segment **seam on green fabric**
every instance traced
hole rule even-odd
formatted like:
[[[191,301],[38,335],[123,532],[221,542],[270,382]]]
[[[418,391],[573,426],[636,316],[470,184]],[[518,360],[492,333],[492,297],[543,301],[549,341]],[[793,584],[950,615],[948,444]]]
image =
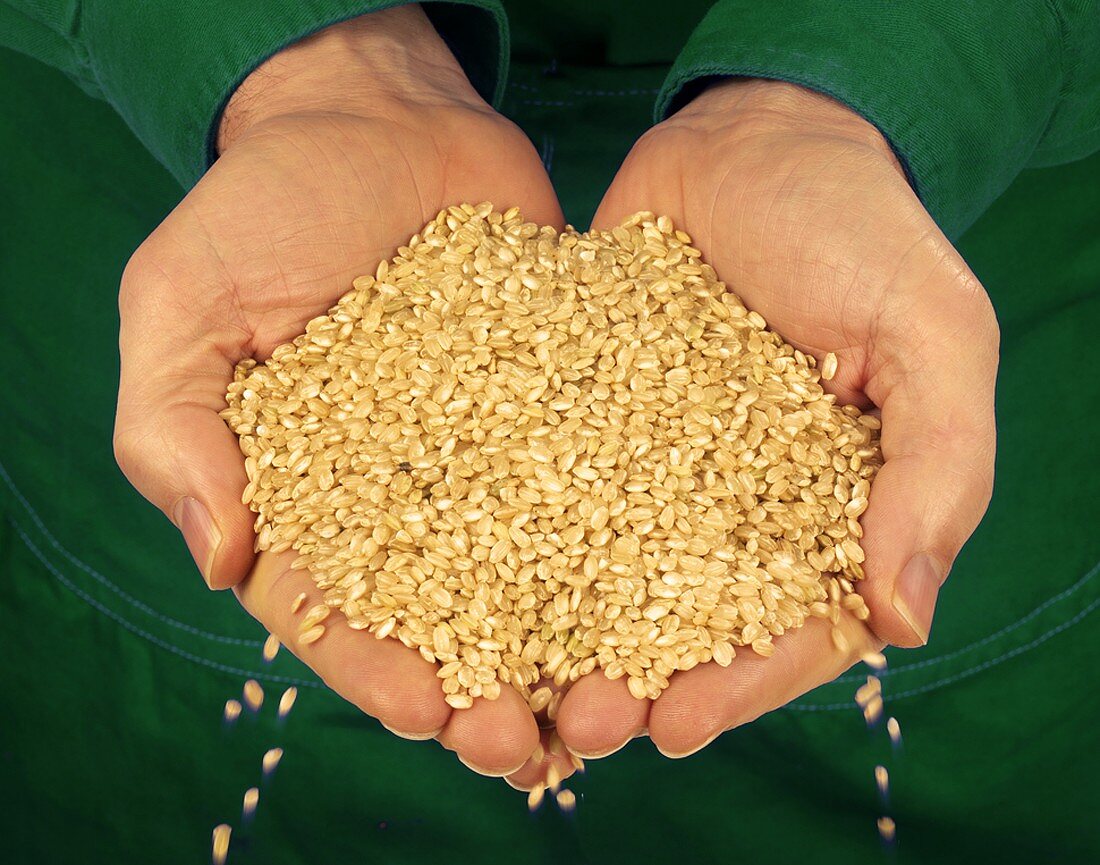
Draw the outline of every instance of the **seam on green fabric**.
[[[1016,621],[981,639],[950,653],[902,667],[889,668],[878,675],[882,678],[907,670],[915,670],[953,659],[990,643],[1032,620],[1051,606],[1077,592],[1100,572],[1100,561],[1071,586],[1045,601]],[[196,632],[193,626],[171,620],[136,599],[132,598],[99,572],[84,563],[63,547],[49,531],[37,513],[14,484],[1,462],[0,475],[28,512],[39,529],[62,555],[139,608],[188,632]],[[966,677],[1022,653],[1028,647],[1034,647],[1076,623],[1100,604],[1100,599],[1096,599],[1070,619],[1059,624],[1023,646],[1016,646],[993,658],[967,669],[923,686],[894,694],[893,698],[917,695]],[[99,610],[134,632],[147,633],[81,591],[48,562],[10,515],[9,520],[31,551],[68,587]],[[817,711],[851,708],[851,702],[824,704],[800,704],[796,702],[787,707],[799,711]],[[154,642],[179,654],[191,657],[188,653],[150,635]],[[862,675],[845,676],[832,681],[830,685],[862,679]],[[220,642],[233,642],[238,639],[198,633]],[[241,641],[245,646],[258,647],[260,641]],[[211,661],[208,665],[217,667],[224,666]],[[205,659],[193,658],[205,664]]]
[[[559,100],[525,99],[517,100],[518,104],[542,107],[573,107],[576,103],[571,101]]]
[[[568,95],[584,97],[612,97],[635,96],[651,96],[660,92],[660,88],[630,88],[618,90],[570,90]],[[508,86],[518,90],[538,94],[545,93],[547,89],[520,82],[509,82]]]
[[[230,99],[246,78],[264,62],[285,48],[321,31],[326,28],[368,14],[408,4],[417,0],[386,0],[376,6],[348,14],[341,14],[320,22],[311,29],[295,35],[258,57],[250,59],[244,63],[245,69],[235,80],[231,81],[227,90],[220,97],[206,134],[204,164],[198,177],[192,183],[196,183],[217,159],[217,134],[224,111]],[[506,16],[492,0],[419,0],[421,2],[446,2],[469,6],[483,10],[497,22],[498,72],[491,101],[495,108],[503,97],[508,69],[510,38]]]
[[[102,92],[102,88],[91,64],[87,51],[72,33],[59,30],[51,27],[46,23],[22,10],[6,4],[1,11],[3,15],[13,17],[27,26],[62,42],[70,53],[74,68],[67,69],[59,65],[55,68],[78,83],[83,88],[83,84],[90,84]],[[0,48],[4,48],[34,59],[46,65],[54,65],[48,61],[36,57],[27,51],[25,47],[21,47],[0,27]],[[80,76],[78,72],[87,72]],[[102,99],[102,95],[94,98]],[[74,15],[74,19],[80,16]]]
[[[104,92],[97,72],[93,67],[93,62],[81,37],[81,33],[84,17],[84,1],[80,0],[75,7],[66,37],[73,49],[74,55],[82,67],[90,72],[96,87],[102,92]]]
[[[75,585],[48,560],[14,520],[9,517],[8,520],[29,550],[39,561],[63,586],[77,597],[133,634],[184,659],[231,675],[286,684],[317,688],[324,688],[323,684],[317,680],[308,680],[230,666],[186,651],[163,640],[134,624],[117,614]]]
[[[74,6],[72,16],[69,22],[68,31],[67,35],[73,40],[79,40],[83,21],[84,7],[84,0],[79,0]]]
[[[129,631],[153,644],[189,661],[232,675],[255,678],[259,680],[317,688],[325,687],[320,681],[290,677],[230,666],[190,653],[164,641],[128,621],[100,603],[66,578],[38,549],[17,523],[9,517],[9,522],[31,552],[63,586],[79,598]],[[920,695],[968,678],[1027,652],[1074,626],[1100,606],[1099,597],[1071,618],[1048,630],[1031,641],[977,665],[920,687],[888,694],[889,700],[900,700]],[[791,711],[814,712],[850,710],[856,708],[853,700],[840,703],[822,704],[789,704],[783,708]]]
[[[14,483],[2,462],[0,462],[0,477],[26,511],[37,528],[54,549],[72,564],[136,609],[174,628],[213,642],[250,648],[258,648],[263,645],[261,641],[211,633],[166,615],[131,595],[89,564],[85,563],[65,548],[49,530],[37,512]],[[18,526],[9,515],[9,521]]]
[[[1070,89],[1070,76],[1068,72],[1066,61],[1066,52],[1069,39],[1069,27],[1056,0],[1044,0],[1044,4],[1047,10],[1054,18],[1058,32],[1058,53],[1059,89],[1057,101],[1048,116],[1043,130],[1038,137],[1035,150],[1040,148],[1050,126],[1064,97]]]
[[[779,81],[799,85],[832,98],[852,109],[881,133],[895,155],[910,186],[926,208],[930,209],[922,188],[910,166],[909,156],[899,149],[892,136],[877,119],[875,111],[862,100],[807,75],[780,73],[768,68],[734,63],[730,64],[702,64],[671,71],[662,87],[654,108],[654,123],[661,122],[672,102],[685,85],[698,78],[710,76],[745,77]]]
[[[884,692],[884,698],[890,700],[898,700],[920,695],[973,676],[1033,649],[1077,624],[1100,606],[1100,598],[1097,598],[1071,618],[1048,630],[1034,639],[979,664],[922,686],[894,693]],[[796,711],[829,711],[845,709],[859,709],[854,700],[841,703],[821,704],[788,704],[785,708]]]
[[[987,636],[948,653],[909,664],[893,666],[878,673],[879,678],[887,678],[892,674],[921,669],[952,660],[966,653],[982,647],[1008,634],[1029,622],[1051,606],[1069,597],[1079,591],[1100,572],[1099,562],[1075,583],[1056,595],[1048,599],[1022,617]],[[833,682],[837,683],[860,681],[864,678],[863,674],[853,674],[840,677]]]

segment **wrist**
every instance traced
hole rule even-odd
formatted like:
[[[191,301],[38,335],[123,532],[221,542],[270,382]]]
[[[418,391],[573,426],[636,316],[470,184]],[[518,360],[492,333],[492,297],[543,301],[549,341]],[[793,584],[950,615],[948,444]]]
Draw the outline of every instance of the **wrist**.
[[[876,127],[847,106],[829,96],[792,83],[769,79],[730,78],[713,82],[678,113],[686,119],[712,118],[745,134],[801,134],[833,139],[840,143],[863,147],[885,158],[901,172],[901,167],[888,141]]]
[[[346,114],[368,116],[416,103],[461,103],[473,106],[484,105],[458,63],[419,6],[415,4],[372,12],[324,29],[278,52],[251,72],[229,99],[218,126],[217,149],[221,154],[251,130],[268,121],[287,116]]]

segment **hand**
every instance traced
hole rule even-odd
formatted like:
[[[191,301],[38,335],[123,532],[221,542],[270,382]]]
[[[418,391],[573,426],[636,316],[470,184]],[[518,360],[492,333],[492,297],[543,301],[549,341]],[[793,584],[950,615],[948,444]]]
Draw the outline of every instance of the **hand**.
[[[841,402],[881,411],[884,465],[873,484],[869,508],[863,518],[866,579],[859,587],[871,611],[870,630],[847,613],[840,621],[852,650],[842,653],[831,644],[828,623],[811,619],[801,630],[775,640],[776,653],[767,661],[743,650],[727,669],[710,664],[673,675],[669,689],[652,705],[631,698],[622,679],[608,682],[598,671],[576,683],[561,705],[557,727],[566,744],[584,756],[609,754],[646,729],[661,752],[679,757],[700,749],[725,729],[746,723],[842,673],[865,652],[883,645],[915,646],[927,642],[937,593],[957,553],[981,519],[991,495],[995,441],[993,402],[999,333],[992,307],[980,284],[919,203],[888,145],[875,128],[833,100],[785,83],[732,79],[713,86],[635,144],[594,217],[597,227],[611,227],[639,209],[668,215],[689,234],[726,284],[793,345],[820,359],[830,350],[839,358],[839,373],[828,386]]]
[[[533,753],[539,733],[524,699],[507,687],[498,700],[453,713],[444,701],[435,666],[398,642],[352,632],[338,615],[330,616],[326,635],[312,646],[297,645],[298,622],[320,595],[306,572],[289,570],[295,554],[253,556],[253,514],[240,502],[246,479],[237,440],[219,417],[236,362],[246,357],[266,358],[274,348],[302,333],[307,320],[324,313],[358,275],[368,274],[443,207],[463,201],[519,205],[530,220],[561,225],[561,211],[538,157],[523,133],[480,100],[452,56],[418,7],[402,7],[336,25],[281,52],[252,73],[230,100],[219,133],[220,159],[136,252],[123,275],[121,290],[121,377],[115,440],[117,459],[130,481],[180,528],[208,584],[215,588],[235,586],[242,605],[343,696],[406,737],[436,737],[470,765],[494,774],[514,771]],[[302,591],[311,599],[298,615],[290,614],[291,601]]]

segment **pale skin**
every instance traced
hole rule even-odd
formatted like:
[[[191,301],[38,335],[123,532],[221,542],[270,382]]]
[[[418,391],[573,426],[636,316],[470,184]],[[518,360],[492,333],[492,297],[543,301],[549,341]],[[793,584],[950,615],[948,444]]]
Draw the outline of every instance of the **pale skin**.
[[[562,216],[551,184],[526,136],[482,101],[419,8],[402,6],[330,28],[278,54],[250,75],[230,101],[219,130],[219,160],[134,255],[124,274],[120,296],[122,369],[115,441],[117,458],[131,482],[181,528],[209,586],[234,589],[243,606],[344,697],[403,737],[436,739],[474,769],[525,788],[544,778],[550,756],[537,766],[528,758],[548,734],[514,690],[463,711],[447,707],[433,666],[395,640],[376,640],[330,616],[322,640],[299,648],[292,599],[304,591],[312,605],[321,599],[307,574],[288,569],[294,555],[253,555],[253,515],[239,500],[246,478],[235,438],[218,416],[237,360],[264,357],[330,306],[356,276],[367,273],[442,207],[464,201],[519,207],[529,221],[562,226]],[[819,622],[776,640],[776,655],[765,661],[744,650],[725,670],[709,664],[677,675],[657,703],[640,702],[597,672],[577,682],[562,701],[557,730],[570,749],[589,757],[607,755],[644,731],[665,754],[677,757],[835,677],[871,648],[926,642],[937,589],[989,501],[994,448],[993,397],[998,328],[985,292],[921,206],[878,131],[839,104],[787,84],[733,80],[712,86],[637,143],[609,189],[594,222],[604,228],[641,209],[669,215],[690,234],[724,280],[793,344],[816,357],[835,351],[841,365],[830,387],[841,400],[881,411],[885,460],[864,518],[867,580],[861,590],[872,611],[869,629],[852,618],[841,621],[852,648],[842,655]],[[897,591],[909,561],[923,562],[919,592]],[[559,756],[562,777],[573,768]]]

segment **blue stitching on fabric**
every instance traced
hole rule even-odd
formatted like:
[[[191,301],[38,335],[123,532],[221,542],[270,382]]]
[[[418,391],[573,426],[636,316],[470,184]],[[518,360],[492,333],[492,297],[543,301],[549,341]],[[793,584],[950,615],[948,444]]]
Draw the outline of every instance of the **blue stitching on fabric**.
[[[569,95],[578,96],[618,97],[625,96],[655,95],[660,92],[660,88],[639,88],[635,89],[613,90],[571,90]],[[509,86],[518,90],[538,94],[546,91],[535,86],[518,82],[510,82]]]
[[[190,653],[162,640],[130,622],[117,614],[78,587],[62,574],[43,554],[10,516],[8,520],[28,548],[59,582],[75,595],[134,634],[153,644],[189,661],[203,665],[228,674],[279,683],[319,688],[325,687],[321,682],[243,669],[230,666]]]
[[[615,91],[597,90],[578,90],[572,91],[572,95],[579,96],[613,97],[628,96],[648,96],[655,95],[660,92],[660,88],[646,88],[642,89],[627,89]]]
[[[885,669],[877,674],[879,678],[885,678],[892,674],[904,671],[920,669],[953,659],[965,653],[981,647],[1022,626],[1051,606],[1075,593],[1100,572],[1100,561],[1078,581],[1058,594],[1048,599],[1033,610],[1016,621],[985,637],[949,653],[909,664]],[[852,674],[837,678],[834,682],[851,682],[863,679],[863,674]]]
[[[9,517],[9,521],[29,549],[58,580],[80,598],[130,631],[179,656],[223,672],[267,679],[271,681],[322,687],[322,683],[246,671],[231,667],[194,655],[157,638],[105,607],[70,581],[48,561],[14,520]],[[165,616],[129,595],[101,574],[70,553],[53,537],[31,505],[15,486],[1,461],[0,475],[53,546],[72,562],[139,609],[178,628],[219,642],[260,647],[260,641],[243,640],[206,633]],[[1068,620],[1049,630],[1035,639],[975,666],[923,686],[891,695],[891,699],[900,699],[925,693],[976,674],[1030,650],[1076,624],[1100,605],[1099,597]],[[982,639],[948,654],[883,672],[880,676],[924,667],[954,658],[988,643],[1028,622],[1047,608],[1077,591],[1100,571],[1098,562],[1076,583],[1046,601],[1017,621]],[[849,709],[855,707],[853,702],[826,704],[789,704],[786,708],[795,711],[811,712]],[[862,674],[842,677],[833,682],[848,682],[863,678]]]
[[[61,545],[48,529],[38,514],[25,497],[15,485],[2,462],[0,462],[0,476],[27,512],[37,527],[55,549],[71,562],[121,598],[139,610],[173,627],[194,635],[219,643],[252,647],[261,647],[261,641],[231,637],[207,632],[161,613],[129,594],[91,566],[85,563]]]
[[[1031,650],[1078,623],[1100,605],[1100,598],[1097,598],[1070,619],[1049,630],[1030,642],[1016,647],[1000,655],[975,666],[925,685],[893,694],[885,694],[886,699],[897,700],[907,698],[949,685],[984,671],[1005,661]],[[807,705],[788,704],[785,708],[797,711],[814,712],[853,708],[858,708],[853,700],[842,703]]]

